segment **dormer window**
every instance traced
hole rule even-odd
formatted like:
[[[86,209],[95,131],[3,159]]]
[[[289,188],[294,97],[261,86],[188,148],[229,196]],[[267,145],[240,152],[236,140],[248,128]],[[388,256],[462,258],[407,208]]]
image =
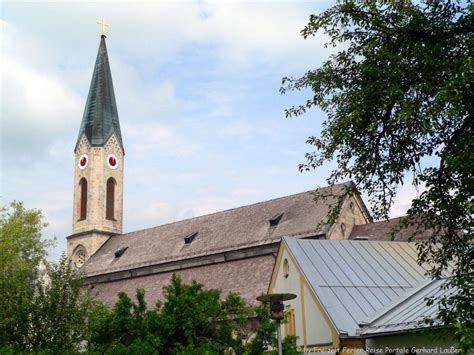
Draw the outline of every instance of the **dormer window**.
[[[114,253],[116,259],[117,258],[118,258],[122,256],[128,248],[128,246],[126,247],[124,247],[120,249]]]
[[[189,234],[188,236],[184,237],[184,240],[185,244],[188,244],[192,243],[198,234],[198,232],[194,232],[196,233]]]
[[[269,220],[270,226],[277,226],[282,218],[284,214],[285,213],[281,213],[276,215],[270,219]]]

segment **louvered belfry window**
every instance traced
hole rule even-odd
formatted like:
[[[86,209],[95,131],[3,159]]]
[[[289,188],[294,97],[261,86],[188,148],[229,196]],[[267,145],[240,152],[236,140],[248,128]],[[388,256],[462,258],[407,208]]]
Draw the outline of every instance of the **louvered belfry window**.
[[[79,183],[80,187],[80,207],[79,220],[85,220],[87,217],[87,180],[84,178],[82,178]]]
[[[115,220],[114,215],[115,190],[116,180],[110,177],[107,181],[106,202],[106,219],[111,220]]]

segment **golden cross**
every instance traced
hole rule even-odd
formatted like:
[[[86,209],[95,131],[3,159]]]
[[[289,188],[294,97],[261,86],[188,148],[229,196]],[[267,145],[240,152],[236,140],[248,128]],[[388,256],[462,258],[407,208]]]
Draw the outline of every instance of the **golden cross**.
[[[110,26],[110,23],[109,25],[103,17],[100,21],[97,21],[97,24],[101,25],[101,29],[102,31],[101,35],[104,36],[105,36],[105,34],[106,28]]]

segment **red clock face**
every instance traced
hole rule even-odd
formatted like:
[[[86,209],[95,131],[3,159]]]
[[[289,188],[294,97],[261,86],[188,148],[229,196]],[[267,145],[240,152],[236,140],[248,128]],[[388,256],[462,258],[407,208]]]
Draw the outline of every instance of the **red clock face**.
[[[79,160],[78,164],[80,169],[85,169],[88,163],[88,158],[86,154],[83,154],[79,159]]]
[[[115,167],[117,163],[116,159],[112,156],[110,156],[108,161],[111,166]]]
[[[107,160],[106,160],[109,167],[109,168],[113,169],[117,169],[118,165],[118,161],[117,157],[113,154],[110,154],[107,156]]]

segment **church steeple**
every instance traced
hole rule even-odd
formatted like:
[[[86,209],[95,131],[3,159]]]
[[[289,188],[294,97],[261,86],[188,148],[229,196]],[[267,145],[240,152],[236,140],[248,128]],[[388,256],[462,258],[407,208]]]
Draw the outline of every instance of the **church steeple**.
[[[92,79],[88,96],[76,145],[76,150],[83,133],[86,136],[91,146],[103,146],[114,133],[123,151],[123,146],[119,120],[113,85],[105,40],[106,36],[101,34],[101,39],[93,73]]]
[[[124,151],[118,115],[104,34],[102,33],[89,91],[76,145],[74,150],[75,156],[73,222],[73,234],[68,237],[68,253],[79,268],[113,234],[122,234]]]

